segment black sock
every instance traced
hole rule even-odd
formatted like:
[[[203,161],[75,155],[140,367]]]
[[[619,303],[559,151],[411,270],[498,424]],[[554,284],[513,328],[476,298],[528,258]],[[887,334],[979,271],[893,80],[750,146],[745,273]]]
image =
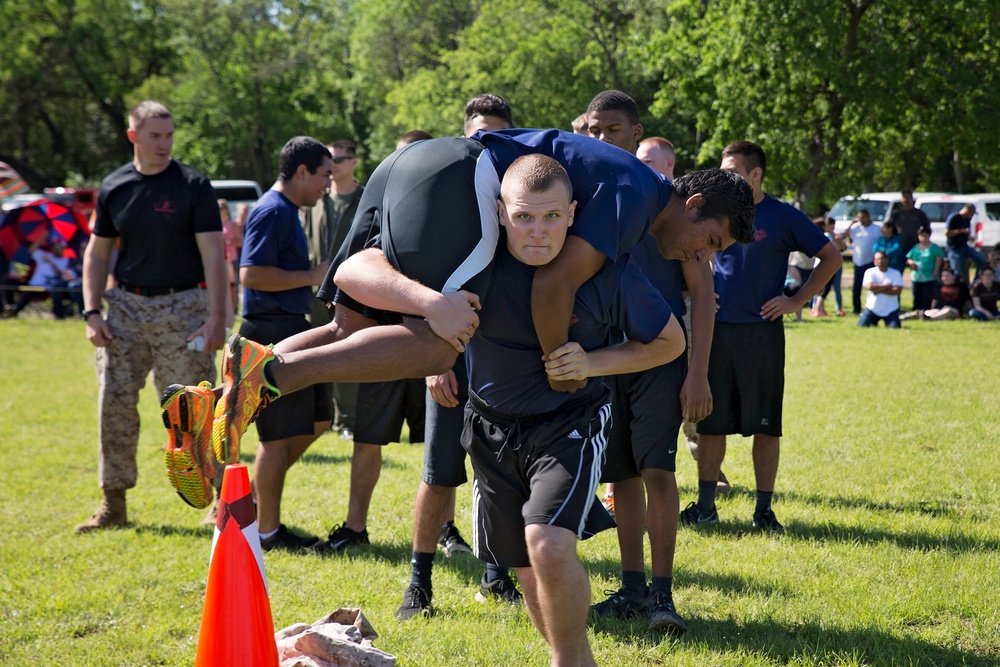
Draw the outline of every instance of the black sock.
[[[715,505],[715,501],[717,489],[717,480],[703,480],[699,479],[698,487],[698,500],[697,505],[703,516],[711,512]]]
[[[509,579],[509,575],[505,569],[491,563],[487,563],[484,578],[487,583],[494,581],[505,579]]]
[[[651,595],[657,592],[665,593],[667,597],[672,599],[672,577],[665,577],[653,576],[650,589],[650,593]]]
[[[765,492],[758,490],[756,493],[756,503],[755,514],[770,509],[773,492]]]
[[[644,571],[628,571],[622,570],[622,583],[624,588],[630,591],[644,596],[646,592],[646,580]]]
[[[435,552],[425,553],[413,551],[411,558],[411,580],[410,585],[422,588],[430,592],[431,588],[432,572]]]

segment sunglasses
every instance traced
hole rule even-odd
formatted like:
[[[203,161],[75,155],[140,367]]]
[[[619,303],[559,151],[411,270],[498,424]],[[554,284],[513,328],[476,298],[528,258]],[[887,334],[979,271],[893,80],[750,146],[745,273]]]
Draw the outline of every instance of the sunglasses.
[[[341,157],[335,157],[331,160],[336,164],[341,164],[346,161],[356,159],[356,156],[345,156]]]

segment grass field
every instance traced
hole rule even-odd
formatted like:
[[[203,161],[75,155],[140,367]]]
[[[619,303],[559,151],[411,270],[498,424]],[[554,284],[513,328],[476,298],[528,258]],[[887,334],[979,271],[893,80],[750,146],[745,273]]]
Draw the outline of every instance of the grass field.
[[[754,499],[748,442],[731,438],[725,469],[736,489],[719,503],[721,523],[711,530],[680,529],[675,572],[675,601],[691,630],[678,641],[650,633],[642,622],[602,622],[591,626],[591,641],[600,665],[1000,665],[1000,400],[996,373],[1000,350],[1000,327],[969,322],[906,322],[902,331],[859,330],[851,317],[788,324],[784,445],[774,509],[788,531],[780,538],[748,532]],[[212,532],[196,528],[202,514],[180,503],[162,474],[162,430],[151,382],[141,397],[140,484],[129,495],[130,527],[77,537],[71,527],[94,511],[101,495],[96,483],[96,388],[92,352],[79,321],[24,319],[0,323],[0,444],[0,518],[0,665],[190,665],[195,654]],[[522,610],[474,602],[481,566],[472,557],[438,558],[434,591],[437,616],[398,624],[393,615],[409,577],[411,510],[421,465],[422,447],[404,444],[388,447],[368,526],[374,544],[343,557],[324,559],[270,552],[265,558],[276,627],[315,620],[338,607],[360,606],[381,635],[375,645],[398,656],[400,666],[546,665],[549,654]],[[290,473],[283,506],[286,524],[321,535],[345,518],[351,445],[327,434]],[[618,585],[617,545],[612,531],[579,546],[595,600]],[[695,498],[696,469],[682,446],[677,463],[682,505]],[[458,524],[468,535],[470,519],[468,486],[459,490]],[[243,447],[245,462],[257,444],[252,431]]]

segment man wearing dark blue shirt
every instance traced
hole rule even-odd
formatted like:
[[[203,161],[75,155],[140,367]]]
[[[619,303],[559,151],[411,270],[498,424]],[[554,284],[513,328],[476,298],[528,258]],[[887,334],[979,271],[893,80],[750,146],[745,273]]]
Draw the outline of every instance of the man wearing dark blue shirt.
[[[984,256],[977,250],[968,244],[972,219],[975,214],[975,207],[971,204],[965,204],[960,210],[950,215],[946,222],[946,251],[949,263],[959,280],[964,283],[968,283],[968,272],[964,265],[966,258],[975,264],[977,279],[985,261]]]
[[[838,251],[805,215],[793,207],[763,193],[761,187],[767,163],[762,147],[744,140],[725,147],[721,168],[741,175],[753,186],[755,205],[755,241],[750,245],[735,245],[715,256],[715,287],[720,300],[709,364],[709,377],[714,403],[713,412],[699,424],[699,499],[681,512],[680,522],[691,525],[718,522],[715,500],[719,469],[725,456],[727,434],[753,435],[753,455],[757,492],[757,502],[752,525],[761,531],[778,532],[783,530],[770,507],[779,460],[785,353],[782,316],[797,311],[826,284],[843,261]],[[793,250],[821,260],[800,290],[792,298],[782,295],[789,255]]]

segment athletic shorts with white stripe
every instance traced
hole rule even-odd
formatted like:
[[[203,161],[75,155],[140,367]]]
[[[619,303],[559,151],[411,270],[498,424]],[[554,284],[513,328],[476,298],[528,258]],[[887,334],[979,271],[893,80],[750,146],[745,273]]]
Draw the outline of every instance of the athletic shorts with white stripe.
[[[595,497],[611,424],[611,409],[607,388],[602,385],[590,395],[573,399],[558,411],[541,415],[513,416],[500,414],[486,406],[471,392],[466,408],[462,443],[470,456],[475,476],[473,487],[473,551],[482,560],[503,567],[529,567],[530,563],[525,538],[525,525],[546,524],[564,528],[583,540],[599,530],[615,525],[609,519],[604,525],[595,524],[594,506],[603,511]]]

